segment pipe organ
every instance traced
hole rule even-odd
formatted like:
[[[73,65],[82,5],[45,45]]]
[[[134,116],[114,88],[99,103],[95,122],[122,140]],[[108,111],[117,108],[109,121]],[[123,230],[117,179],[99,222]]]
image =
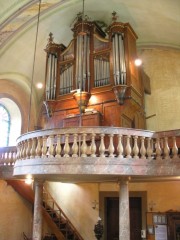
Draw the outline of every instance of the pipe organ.
[[[114,81],[114,85],[125,85],[126,83],[126,67],[125,60],[124,49],[124,45],[123,38],[124,40],[123,34],[115,33],[112,38],[112,43],[113,49],[112,47],[113,61],[113,69]]]
[[[123,117],[127,120],[129,126],[132,127],[134,123],[135,115],[139,114],[144,119],[144,111],[143,87],[141,79],[140,70],[134,65],[134,61],[137,56],[136,51],[136,42],[137,36],[129,23],[122,23],[117,21],[117,14],[113,12],[112,22],[104,32],[96,21],[90,21],[87,17],[83,18],[81,14],[78,14],[77,19],[73,27],[73,38],[67,47],[62,44],[54,43],[52,33],[50,33],[47,46],[45,50],[47,54],[46,67],[46,79],[45,100],[55,111],[65,111],[63,117],[67,112],[71,114],[71,110],[67,110],[70,106],[76,110],[72,110],[73,113],[77,111],[81,104],[84,104],[83,111],[87,108],[92,106],[103,115],[105,125],[110,123],[105,116],[105,108],[104,106],[106,102],[114,102],[120,116],[114,125],[121,126]],[[93,95],[98,97],[95,104],[91,100]],[[142,119],[143,124],[139,124],[144,126],[144,120]],[[102,106],[102,101],[104,105]]]
[[[49,100],[54,99],[56,95],[55,90],[56,92],[56,82],[57,66],[57,55],[53,53],[49,53],[47,57],[48,65],[46,79],[46,99]]]

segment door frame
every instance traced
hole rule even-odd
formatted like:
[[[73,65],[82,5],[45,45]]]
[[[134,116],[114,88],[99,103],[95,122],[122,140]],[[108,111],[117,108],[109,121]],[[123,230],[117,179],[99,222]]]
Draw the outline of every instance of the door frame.
[[[109,197],[119,197],[119,192],[113,191],[100,191],[99,194],[99,215],[102,220],[102,223],[104,227],[104,233],[102,239],[103,240],[107,240],[106,231],[107,222],[106,215],[106,198]],[[142,210],[142,229],[146,229],[146,221],[147,203],[147,191],[130,191],[129,193],[129,197],[139,197],[141,198]]]

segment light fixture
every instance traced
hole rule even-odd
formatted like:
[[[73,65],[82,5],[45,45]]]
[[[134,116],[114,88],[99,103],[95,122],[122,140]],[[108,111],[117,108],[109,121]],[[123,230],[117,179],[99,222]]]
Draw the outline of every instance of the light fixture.
[[[30,175],[28,175],[25,180],[25,182],[27,185],[31,185],[33,181],[32,176]]]
[[[43,88],[43,84],[39,82],[39,83],[36,84],[36,86],[38,89],[42,89]]]
[[[149,205],[149,210],[152,212],[153,211],[155,206],[156,206],[156,203],[152,200],[151,200],[148,205]]]
[[[99,204],[95,199],[92,203],[92,208],[95,210],[96,209],[98,204]]]
[[[135,66],[137,66],[137,67],[142,65],[142,60],[138,58],[136,60],[135,58],[134,64],[135,62]]]

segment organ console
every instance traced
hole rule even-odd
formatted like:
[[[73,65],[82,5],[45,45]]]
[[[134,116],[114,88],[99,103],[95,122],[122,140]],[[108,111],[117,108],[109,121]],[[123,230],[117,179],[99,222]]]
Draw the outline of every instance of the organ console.
[[[85,114],[85,108],[93,108],[102,115],[102,125],[108,125],[128,127],[145,128],[144,105],[144,90],[140,70],[134,65],[134,61],[137,55],[136,50],[136,42],[137,36],[129,23],[117,22],[117,15],[114,11],[112,14],[112,22],[104,32],[96,21],[90,21],[88,17],[78,13],[77,18],[72,30],[74,34],[72,39],[67,47],[62,44],[53,43],[53,33],[50,33],[47,45],[45,50],[47,54],[46,67],[46,82],[45,97],[44,101],[48,103],[47,105],[53,110],[52,118],[46,119],[47,126],[51,126],[53,121],[53,126],[61,126],[60,122],[69,114]],[[95,103],[92,99],[96,99]]]

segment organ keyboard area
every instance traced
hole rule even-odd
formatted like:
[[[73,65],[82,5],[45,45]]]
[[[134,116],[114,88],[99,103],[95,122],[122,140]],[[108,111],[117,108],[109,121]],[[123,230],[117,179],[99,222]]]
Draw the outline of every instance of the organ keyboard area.
[[[142,84],[142,80],[140,70],[135,66],[134,61],[137,57],[136,46],[137,35],[132,28],[129,23],[118,22],[116,13],[113,11],[111,24],[105,30],[100,27],[99,21],[91,21],[86,15],[84,18],[82,14],[78,14],[74,25],[72,29],[73,37],[68,46],[54,42],[52,33],[50,33],[47,45],[45,49],[47,54],[46,67],[46,77],[45,98],[46,106],[49,106],[51,112],[57,112],[61,111],[61,114],[57,113],[58,116],[62,115],[65,117],[69,114],[78,114],[79,110],[82,114],[87,107],[94,108],[103,115],[103,124],[107,125],[111,124],[115,126],[122,126],[125,119],[129,127],[137,126],[134,122],[138,118],[136,112],[140,112],[140,120],[137,120],[139,127],[144,128],[144,88]],[[109,114],[110,109],[108,103],[112,102],[112,111],[121,114],[114,116],[115,120],[111,120]],[[131,110],[126,111],[120,106],[124,104],[126,100],[126,108]],[[92,96],[96,98],[96,102],[92,102]]]

